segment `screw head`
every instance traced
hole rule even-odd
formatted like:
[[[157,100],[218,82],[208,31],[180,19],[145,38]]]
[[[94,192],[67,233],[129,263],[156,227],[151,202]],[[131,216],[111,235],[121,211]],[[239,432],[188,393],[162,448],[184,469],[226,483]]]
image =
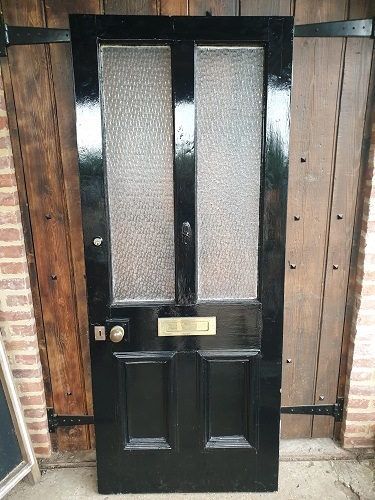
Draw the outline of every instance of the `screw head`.
[[[93,244],[98,247],[102,245],[103,239],[102,237],[95,237],[93,240]]]
[[[320,399],[321,401],[325,399],[325,396],[324,395],[320,395],[319,397],[319,401]]]
[[[288,364],[292,363],[292,359],[290,358],[289,357],[286,361]]]

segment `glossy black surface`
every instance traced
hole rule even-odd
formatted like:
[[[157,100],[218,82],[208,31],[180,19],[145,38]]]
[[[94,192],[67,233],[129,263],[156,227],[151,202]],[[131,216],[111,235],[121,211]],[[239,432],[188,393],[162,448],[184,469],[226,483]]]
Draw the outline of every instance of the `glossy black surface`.
[[[289,111],[293,23],[291,18],[200,18],[137,16],[71,16],[71,24],[76,94],[77,122],[88,295],[99,487],[101,493],[184,491],[271,491],[277,489],[283,311],[284,261],[289,129]],[[111,306],[109,238],[105,186],[105,161],[102,150],[98,64],[97,54],[100,43],[167,43],[171,45],[171,58],[175,130],[175,173],[176,304],[147,304]],[[195,221],[194,50],[194,44],[200,42],[239,44],[260,43],[265,47],[265,96],[259,248],[259,293],[258,299],[241,303],[228,302],[196,304],[195,261],[196,228]],[[217,316],[217,336],[157,337],[157,318],[183,316]],[[126,325],[126,335],[121,343],[94,342],[94,324],[106,326],[107,336],[112,324]],[[91,243],[96,236],[103,236],[103,244],[98,248]]]
[[[0,481],[1,481],[20,464],[21,464],[23,460],[20,447],[12,419],[10,413],[2,384],[0,383],[0,419],[1,423],[0,430]]]

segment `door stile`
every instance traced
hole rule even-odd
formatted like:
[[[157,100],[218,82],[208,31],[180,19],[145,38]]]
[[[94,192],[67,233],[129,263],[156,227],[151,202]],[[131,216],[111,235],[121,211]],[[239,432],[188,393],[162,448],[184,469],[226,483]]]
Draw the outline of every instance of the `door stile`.
[[[187,305],[196,304],[196,223],[195,206],[196,192],[195,159],[195,113],[194,90],[194,41],[173,41],[171,45],[171,59],[174,117],[175,154],[174,160],[175,204],[175,240],[176,262],[176,305]]]
[[[270,486],[270,481],[277,490],[277,477],[270,478],[268,469],[277,470],[278,461],[280,404],[284,290],[286,222],[286,213],[288,178],[291,80],[293,28],[293,18],[282,19],[269,19],[268,49],[265,64],[267,79],[265,86],[266,103],[265,110],[266,115],[263,146],[264,164],[263,193],[261,197],[263,205],[260,212],[263,216],[261,222],[259,272],[261,277],[258,301],[262,304],[262,326],[260,372],[260,389],[259,420],[264,424],[259,426],[259,449],[257,473],[258,491],[265,491],[264,485]]]

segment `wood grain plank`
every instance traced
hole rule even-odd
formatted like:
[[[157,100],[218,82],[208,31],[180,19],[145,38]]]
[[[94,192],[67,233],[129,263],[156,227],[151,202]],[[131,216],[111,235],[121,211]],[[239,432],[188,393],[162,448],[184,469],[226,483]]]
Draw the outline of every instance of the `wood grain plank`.
[[[240,0],[240,8],[241,16],[288,16],[293,15],[294,5],[294,0]]]
[[[160,15],[180,15],[184,16],[188,15],[188,0],[160,0]]]
[[[315,399],[316,403],[323,397],[326,404],[336,403],[337,385],[338,381],[349,270],[358,187],[366,107],[372,56],[373,41],[368,39],[348,39],[345,58],[345,64],[338,130],[336,163],[333,193],[326,276],[325,281],[323,309]],[[316,417],[313,422],[313,437],[332,437],[334,421],[326,417]]]
[[[4,87],[5,97],[6,102],[9,128],[12,146],[13,159],[17,181],[17,188],[21,214],[23,228],[25,247],[32,293],[34,314],[38,339],[39,352],[41,361],[45,393],[47,407],[53,405],[51,381],[45,335],[40,297],[38,278],[36,270],[35,256],[29,211],[27,198],[26,185],[24,174],[17,121],[11,77],[7,58],[1,58],[1,70]]]
[[[80,348],[88,414],[93,413],[90,355],[88,332],[88,319],[86,297],[85,266],[84,257],[78,167],[78,155],[76,141],[74,92],[73,87],[73,71],[69,44],[50,44],[49,48],[50,52],[53,84],[55,98],[58,130],[61,152],[65,200],[68,217],[68,236],[71,253],[71,260],[72,278],[75,293],[74,297],[76,305],[79,333]],[[69,0],[61,3],[50,0],[45,0],[46,20],[48,27],[55,28],[69,28],[68,14],[101,14],[100,0]],[[91,426],[90,431],[90,444],[93,445],[94,439],[94,432]]]
[[[314,397],[315,377],[320,331],[320,317],[326,249],[326,235],[333,159],[336,131],[337,101],[340,89],[343,40],[339,39],[309,39],[295,39],[292,99],[289,191],[287,227],[284,337],[283,360],[282,405],[312,404]],[[311,417],[284,415],[282,421],[282,436],[287,437],[309,437],[311,432]],[[296,264],[296,269],[291,269],[289,264]],[[286,359],[291,359],[292,363],[286,363]],[[301,219],[295,220],[295,215]]]
[[[314,0],[314,3],[309,0],[296,0],[295,11],[295,24],[304,24],[326,22],[346,19],[348,14],[349,4],[349,0]]]
[[[49,54],[46,46],[12,46],[8,52],[25,176],[34,244],[50,370],[54,407],[57,413],[79,414],[87,411],[84,381],[82,371],[74,289],[71,277],[71,258],[67,235],[68,229],[64,193],[63,176],[56,122],[56,113],[51,78]],[[12,24],[44,26],[44,13],[39,2],[35,0],[4,0],[2,4],[5,22]],[[87,429],[78,426],[74,428],[59,429],[58,436],[60,449],[86,449],[89,445]]]
[[[372,0],[349,0],[349,19],[359,19],[370,18],[375,17],[375,2]]]
[[[189,0],[189,15],[196,16],[204,16],[208,14],[214,16],[235,16],[239,15],[239,0]]]
[[[315,384],[320,332],[323,281],[325,269],[331,187],[338,111],[337,104],[340,90],[342,67],[343,39],[303,39],[297,38],[294,43],[294,60],[291,115],[291,137],[287,229],[283,360],[282,405],[312,404],[315,398]],[[345,19],[349,4],[340,0],[310,2],[306,0],[295,0],[295,23],[302,24]],[[312,417],[282,415],[282,437],[311,437]],[[289,264],[296,264],[296,269],[291,269]],[[295,220],[295,215],[301,219]]]
[[[130,0],[104,0],[104,13],[107,14],[137,15],[158,15],[158,0],[136,0],[138,1]]]

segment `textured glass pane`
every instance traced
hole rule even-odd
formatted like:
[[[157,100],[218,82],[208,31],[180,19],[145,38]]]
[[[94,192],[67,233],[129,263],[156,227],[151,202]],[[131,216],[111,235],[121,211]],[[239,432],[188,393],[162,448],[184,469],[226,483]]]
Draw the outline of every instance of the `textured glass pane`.
[[[169,301],[174,299],[174,207],[173,184],[173,134],[170,48],[161,46],[106,46],[101,48],[101,87],[106,163],[112,263],[112,290],[114,302],[151,301]]]
[[[262,47],[209,47],[199,46],[196,53],[196,102],[197,158],[198,282],[198,296],[200,300],[213,300],[226,299],[233,300],[255,298],[257,294],[257,270],[258,248],[260,172],[261,158],[263,89],[263,67],[264,55]]]

